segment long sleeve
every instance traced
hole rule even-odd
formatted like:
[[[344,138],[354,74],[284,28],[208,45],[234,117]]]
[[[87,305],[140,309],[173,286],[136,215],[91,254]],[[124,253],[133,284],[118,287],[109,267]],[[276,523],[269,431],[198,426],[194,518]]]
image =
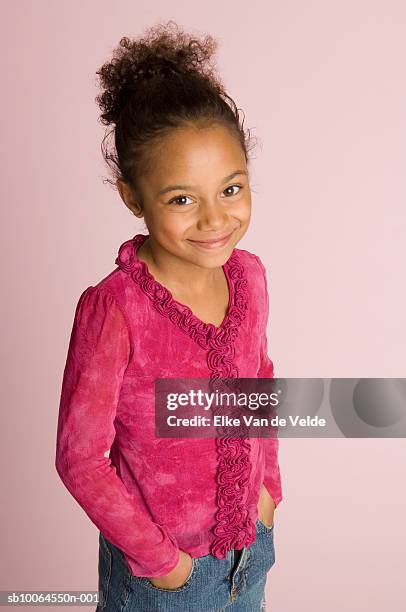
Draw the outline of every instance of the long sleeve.
[[[283,498],[279,463],[278,459],[279,441],[278,437],[271,437],[267,438],[262,438],[265,457],[265,463],[264,484],[274,501],[276,507]],[[261,331],[260,358],[260,364],[256,378],[274,378],[274,365],[268,355],[268,344],[266,330],[269,314],[269,299],[265,268],[259,258],[257,258],[263,280],[263,304],[264,310],[263,327]]]
[[[164,575],[177,565],[179,558],[179,550],[177,542],[163,527],[153,522],[149,513],[139,506],[116,472],[116,468],[105,454],[110,448],[115,436],[114,421],[122,382],[131,352],[131,339],[126,321],[112,294],[106,289],[90,286],[82,293],[77,304],[63,377],[57,432],[56,455],[56,469],[65,486],[97,527],[111,543],[118,547],[128,555],[130,567],[134,575],[152,577]]]

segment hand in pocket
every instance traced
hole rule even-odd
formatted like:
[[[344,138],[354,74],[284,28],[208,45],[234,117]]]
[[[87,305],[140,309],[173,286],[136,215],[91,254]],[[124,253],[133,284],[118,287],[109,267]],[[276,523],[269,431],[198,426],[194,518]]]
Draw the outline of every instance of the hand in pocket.
[[[193,564],[193,559],[189,554],[181,550],[180,549],[179,560],[177,566],[167,574],[163,576],[148,578],[152,584],[158,588],[169,589],[176,589],[182,586],[187,580],[192,570]]]

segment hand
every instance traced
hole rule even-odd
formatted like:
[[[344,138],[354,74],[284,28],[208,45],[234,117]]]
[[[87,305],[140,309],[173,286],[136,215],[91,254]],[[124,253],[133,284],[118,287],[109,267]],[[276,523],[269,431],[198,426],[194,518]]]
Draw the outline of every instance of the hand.
[[[271,496],[263,483],[261,486],[259,502],[258,503],[258,517],[266,526],[271,527],[273,523],[274,519],[275,504]]]
[[[181,587],[186,581],[191,571],[193,563],[192,558],[190,555],[182,550],[180,551],[178,564],[167,574],[162,576],[149,578],[150,582],[155,586],[159,588],[170,589],[175,589]]]

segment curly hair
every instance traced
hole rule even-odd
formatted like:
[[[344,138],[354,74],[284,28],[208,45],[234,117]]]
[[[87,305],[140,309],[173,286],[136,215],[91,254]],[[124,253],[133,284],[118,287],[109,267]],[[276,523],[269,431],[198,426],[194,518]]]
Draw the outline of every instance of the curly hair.
[[[123,37],[113,52],[113,57],[97,71],[99,88],[103,91],[95,98],[101,110],[100,122],[106,126],[113,125],[112,130],[106,131],[101,147],[103,156],[115,179],[106,181],[115,184],[119,178],[128,184],[133,191],[137,193],[137,177],[147,171],[153,161],[154,145],[172,130],[192,124],[199,127],[205,127],[215,123],[225,125],[241,144],[247,162],[252,139],[250,130],[244,130],[244,120],[240,121],[239,110],[234,101],[226,92],[215,70],[214,57],[218,42],[210,35],[198,38],[183,31],[173,20],[150,27],[141,37],[134,39]],[[114,145],[110,145],[109,138],[114,133]]]

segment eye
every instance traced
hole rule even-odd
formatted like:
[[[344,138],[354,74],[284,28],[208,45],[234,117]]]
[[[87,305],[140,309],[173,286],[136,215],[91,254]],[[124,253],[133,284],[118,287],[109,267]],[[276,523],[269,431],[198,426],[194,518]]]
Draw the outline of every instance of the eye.
[[[181,195],[172,199],[167,203],[170,204],[175,204],[179,206],[185,206],[188,204],[184,202],[179,202],[179,200],[184,200],[188,198],[188,196],[182,195]]]
[[[243,190],[243,186],[238,184],[234,184],[229,186],[223,191],[223,193],[226,192],[226,191],[236,187],[240,190],[239,191],[232,193],[227,194],[230,196],[237,195],[242,188]]]

